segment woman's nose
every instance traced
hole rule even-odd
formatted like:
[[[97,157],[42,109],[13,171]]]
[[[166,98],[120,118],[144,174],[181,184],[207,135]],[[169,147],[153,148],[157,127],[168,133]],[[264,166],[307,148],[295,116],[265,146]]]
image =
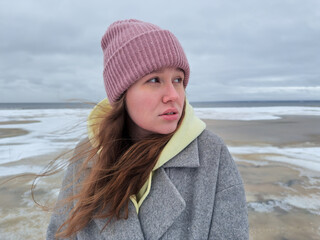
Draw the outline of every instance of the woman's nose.
[[[177,90],[173,84],[174,83],[169,83],[164,90],[163,102],[166,103],[170,101],[174,101],[178,99],[179,95],[177,91]]]

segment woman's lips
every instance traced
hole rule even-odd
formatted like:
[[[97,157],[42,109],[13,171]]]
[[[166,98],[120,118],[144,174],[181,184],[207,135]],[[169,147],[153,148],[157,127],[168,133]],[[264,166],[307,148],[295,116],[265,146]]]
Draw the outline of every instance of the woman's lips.
[[[179,115],[177,109],[173,108],[172,109],[168,109],[159,116],[166,120],[169,120],[170,121],[179,119]]]

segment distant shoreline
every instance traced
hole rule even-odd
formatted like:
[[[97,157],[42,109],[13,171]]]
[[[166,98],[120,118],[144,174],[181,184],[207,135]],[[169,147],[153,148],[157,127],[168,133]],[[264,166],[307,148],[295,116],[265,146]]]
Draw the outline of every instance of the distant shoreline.
[[[262,107],[285,106],[295,106],[320,107],[320,100],[298,100],[292,101],[287,101],[214,101],[194,102],[190,102],[191,105],[196,108],[214,108],[227,107],[225,108],[232,107]],[[91,102],[46,102],[48,103],[42,102],[37,103],[0,103],[0,110],[19,109],[63,109],[68,108],[66,109],[73,108],[92,108],[97,103]]]
[[[320,107],[320,100],[286,100],[280,101],[275,100],[271,101],[227,101],[199,102],[190,102],[190,104],[194,107],[200,107],[198,108],[207,107],[263,107],[284,106],[307,106]]]

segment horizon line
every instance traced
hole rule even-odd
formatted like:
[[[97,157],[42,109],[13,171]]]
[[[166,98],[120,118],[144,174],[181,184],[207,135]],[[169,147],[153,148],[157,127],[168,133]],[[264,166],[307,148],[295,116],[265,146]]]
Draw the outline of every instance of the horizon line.
[[[222,100],[211,100],[201,101],[188,101],[191,103],[218,103],[245,102],[320,102],[320,99],[317,99],[313,100],[232,100],[228,101]],[[67,104],[65,103],[72,104],[89,104],[96,103],[93,101],[86,101],[80,102],[82,101],[76,102],[71,101],[67,101],[65,102],[0,102],[0,104],[37,104],[41,103],[46,104]]]

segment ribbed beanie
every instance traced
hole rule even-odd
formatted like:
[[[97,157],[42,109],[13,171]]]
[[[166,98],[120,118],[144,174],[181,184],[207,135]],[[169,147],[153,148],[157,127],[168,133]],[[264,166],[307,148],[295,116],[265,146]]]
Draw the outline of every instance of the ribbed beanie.
[[[109,26],[101,41],[101,45],[104,56],[104,68],[103,73],[104,83],[108,98],[111,104],[118,100],[123,93],[134,83],[141,78],[150,73],[165,67],[174,67],[181,68],[185,73],[184,85],[186,86],[188,82],[190,73],[188,61],[181,45],[176,37],[169,30],[164,30],[153,24],[137,20],[132,19],[115,22]]]

